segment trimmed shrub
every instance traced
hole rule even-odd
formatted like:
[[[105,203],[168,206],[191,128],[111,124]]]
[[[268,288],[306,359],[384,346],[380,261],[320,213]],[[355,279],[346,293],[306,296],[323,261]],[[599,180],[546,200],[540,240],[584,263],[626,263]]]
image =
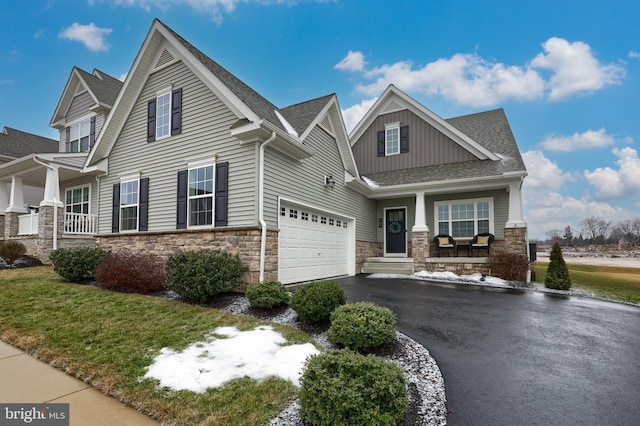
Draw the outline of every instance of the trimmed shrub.
[[[50,254],[50,258],[54,266],[54,271],[60,275],[65,281],[77,283],[93,279],[97,268],[100,262],[110,252],[96,248],[82,247],[84,248],[77,248],[59,249],[54,251]]]
[[[167,276],[166,287],[187,299],[199,302],[206,302],[219,293],[226,292],[242,284],[241,276],[247,269],[243,264],[239,257],[222,250],[207,250],[205,251],[182,251],[171,255],[166,262],[166,272]]]
[[[562,252],[559,244],[555,243],[552,248],[550,255],[550,262],[546,273],[545,284],[546,288],[561,290],[569,290],[571,286],[571,282],[568,269],[562,255]]]
[[[527,277],[527,273],[530,267],[529,260],[526,255],[503,252],[505,253],[491,254],[487,260],[487,266],[491,271],[491,275],[501,278],[508,281],[515,281],[526,282]]]
[[[306,368],[301,378],[301,387],[299,396],[303,419],[314,425],[352,425],[356,426],[367,425],[396,425],[402,419],[407,408],[406,379],[401,368],[391,362],[375,356],[365,356],[343,349],[328,352],[312,357],[307,361]]]
[[[297,314],[301,320],[310,323],[317,323],[329,320],[332,312],[338,307],[346,303],[346,296],[343,290],[337,282],[333,281],[318,281],[299,288],[293,292],[291,299],[290,306]]]
[[[147,254],[134,254],[127,252],[118,252],[109,255],[102,259],[96,270],[96,279],[98,287],[126,292],[146,294],[162,290],[166,277],[162,260],[159,257]]]
[[[22,242],[14,240],[10,240],[8,241],[0,241],[0,255],[5,261],[8,266],[13,265],[15,261],[27,252],[26,246]]]
[[[263,308],[270,309],[288,303],[290,298],[289,293],[286,289],[283,284],[278,281],[265,281],[258,284],[248,286],[246,292],[246,296],[252,307]]]
[[[331,326],[327,334],[328,340],[334,343],[339,343],[355,351],[363,348],[367,348],[377,346],[395,337],[396,318],[391,310],[371,302],[356,302],[358,303],[348,304],[338,307],[331,315]]]

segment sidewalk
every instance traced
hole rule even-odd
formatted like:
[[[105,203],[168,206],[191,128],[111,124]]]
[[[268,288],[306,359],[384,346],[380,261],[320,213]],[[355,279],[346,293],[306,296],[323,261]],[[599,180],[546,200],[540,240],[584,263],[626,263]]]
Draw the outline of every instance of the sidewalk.
[[[70,425],[105,426],[134,426],[159,425],[155,421],[116,400],[101,393],[85,383],[70,376],[61,371],[31,357],[25,353],[1,341],[0,342],[0,403],[70,403],[69,409]]]

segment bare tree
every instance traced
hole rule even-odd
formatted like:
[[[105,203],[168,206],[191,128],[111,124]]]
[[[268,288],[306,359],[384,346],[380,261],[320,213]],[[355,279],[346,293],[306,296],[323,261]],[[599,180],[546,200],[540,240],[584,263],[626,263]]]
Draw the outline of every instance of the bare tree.
[[[587,233],[587,238],[593,240],[591,241],[601,240],[604,242],[609,235],[612,229],[612,223],[603,219],[599,218],[595,216],[591,216],[582,220],[580,223],[583,228],[583,232]]]
[[[617,224],[613,229],[611,233],[611,236],[620,242],[625,245],[632,246],[636,246],[640,245],[640,218],[635,218],[637,219],[623,221]]]

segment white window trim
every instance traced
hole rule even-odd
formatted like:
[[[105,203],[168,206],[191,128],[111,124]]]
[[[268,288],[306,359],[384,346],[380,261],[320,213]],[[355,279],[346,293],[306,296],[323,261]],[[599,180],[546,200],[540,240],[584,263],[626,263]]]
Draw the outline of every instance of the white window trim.
[[[139,228],[140,216],[140,174],[136,175],[121,177],[120,182],[120,201],[119,206],[120,210],[119,215],[119,225],[118,223],[120,233],[131,233],[138,232]],[[136,204],[125,205],[125,208],[136,206],[137,208],[136,225],[135,229],[123,230],[122,222],[123,218],[122,211],[123,208],[122,203],[122,183],[134,182],[132,181],[137,181],[138,183],[137,200]]]
[[[474,203],[474,235],[478,233],[477,224],[478,219],[477,214],[477,202],[489,202],[489,232],[495,235],[494,220],[495,213],[494,210],[494,197],[485,197],[483,198],[462,199],[435,201],[434,203],[434,228],[437,236],[441,233],[439,226],[440,221],[438,219],[438,207],[444,205],[450,206],[453,204],[470,203]],[[449,210],[449,219],[448,219],[450,226],[452,222],[450,208]],[[466,239],[466,237],[456,237],[459,239]],[[451,226],[450,227],[449,233],[451,231]],[[473,237],[469,237],[470,240]]]
[[[67,197],[67,192],[72,191],[77,189],[88,188],[88,213],[86,214],[92,214],[92,205],[91,201],[92,191],[92,185],[90,184],[86,184],[84,185],[79,185],[71,187],[65,188],[65,200],[64,204],[65,210],[66,213],[67,201],[66,203]]]
[[[66,127],[70,128],[76,125],[79,125],[84,122],[87,121],[89,122],[89,146],[91,143],[90,139],[91,135],[91,121],[90,121],[92,117],[96,116],[96,114],[90,114],[79,118],[69,122],[70,123],[66,123]],[[89,152],[89,150],[85,151],[80,151],[80,139],[78,139],[78,148],[79,150],[74,153],[78,153]],[[71,139],[69,139],[69,150],[71,146]]]
[[[156,92],[156,110],[155,129],[156,135],[155,140],[161,140],[167,138],[171,136],[172,118],[172,99],[173,85],[168,86]],[[159,106],[159,98],[164,96],[168,94],[168,99],[169,111],[168,115],[169,125],[168,131],[166,135],[159,136],[159,128],[158,124],[159,112],[158,110]]]
[[[189,163],[187,175],[187,229],[209,229],[215,227],[215,196],[216,174],[216,162],[204,161]],[[209,197],[209,195],[193,196],[189,195],[190,174],[192,170],[196,170],[205,167],[212,167],[212,193],[210,196],[212,199],[212,219],[211,224],[199,225],[190,225],[191,213],[191,205],[190,200],[195,199]]]
[[[389,156],[396,155],[400,154],[400,122],[398,121],[399,122],[389,123],[385,124],[385,156]],[[387,132],[390,130],[395,130],[393,129],[397,129],[398,138],[397,143],[397,152],[391,152],[390,154],[388,147]]]

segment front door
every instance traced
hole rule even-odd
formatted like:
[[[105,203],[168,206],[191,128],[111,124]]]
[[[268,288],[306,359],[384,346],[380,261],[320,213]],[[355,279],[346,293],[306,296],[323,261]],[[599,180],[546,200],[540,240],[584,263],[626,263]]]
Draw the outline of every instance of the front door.
[[[406,208],[394,208],[386,210],[385,233],[385,254],[392,256],[406,256]]]

